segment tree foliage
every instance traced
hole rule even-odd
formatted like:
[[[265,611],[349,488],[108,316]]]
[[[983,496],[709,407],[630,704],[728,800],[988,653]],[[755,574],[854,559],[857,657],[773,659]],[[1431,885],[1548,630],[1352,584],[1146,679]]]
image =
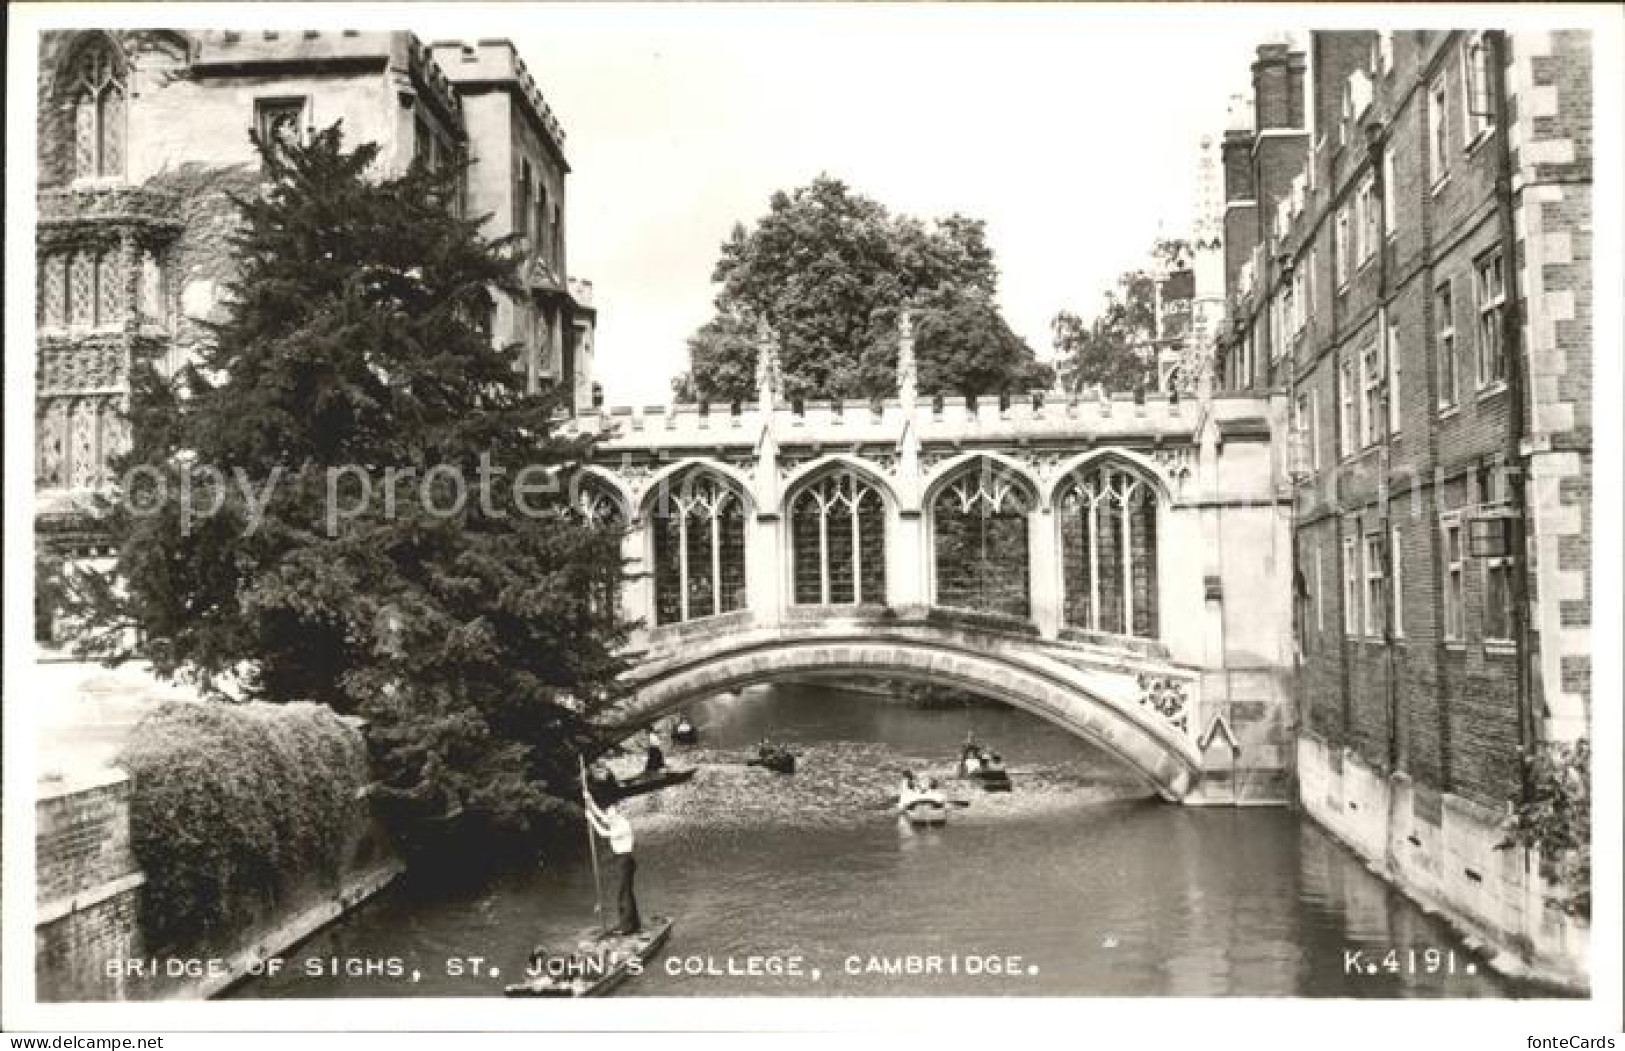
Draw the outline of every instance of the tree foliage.
[[[1507,825],[1503,847],[1517,846],[1538,850],[1546,873],[1560,890],[1550,901],[1567,914],[1589,918],[1591,909],[1591,770],[1589,741],[1582,739],[1571,744],[1551,742],[1534,753],[1530,766],[1528,794],[1516,804]]]
[[[165,702],[138,722],[117,761],[132,777],[130,808],[131,849],[145,876],[141,920],[148,948],[190,955],[271,914],[278,902],[300,894],[335,894],[350,851],[366,828],[366,816],[356,797],[367,781],[367,759],[361,736],[326,708],[314,705],[235,705]]]
[[[974,394],[1049,385],[1053,377],[1001,317],[995,303],[998,274],[983,222],[955,215],[929,223],[894,213],[829,176],[821,176],[805,187],[772,195],[769,212],[749,230],[738,224],[724,243],[712,278],[720,284],[715,315],[689,339],[691,369],[675,382],[679,396],[724,401],[754,398],[759,325],[766,323],[778,347],[786,397],[867,399],[895,394],[898,320],[902,307],[914,308],[920,389],[927,393]]]
[[[402,176],[375,178],[376,145],[346,148],[338,124],[300,143],[260,144],[268,186],[260,195],[241,199],[230,307],[199,363],[168,384],[148,367],[133,378],[132,449],[117,467],[127,481],[108,520],[120,548],[116,567],[96,592],[86,650],[112,660],[141,655],[161,674],[187,676],[211,691],[230,681],[249,699],[317,702],[368,718],[380,782],[375,796],[408,838],[460,829],[533,836],[554,808],[544,788],[567,789],[578,751],[596,745],[591,719],[618,673],[622,630],[590,599],[594,586],[621,574],[619,536],[586,522],[569,500],[569,479],[590,447],[550,432],[551,397],[527,392],[511,351],[492,345],[493,289],[516,291],[514,248],[480,236],[481,218],[457,215],[458,171],[414,167]]]
[[[1156,300],[1155,277],[1148,269],[1138,268],[1122,273],[1115,288],[1106,291],[1100,313],[1089,322],[1068,311],[1058,312],[1051,324],[1058,365],[1064,385],[1073,391],[1097,385],[1109,392],[1137,389],[1155,385],[1155,361],[1150,350],[1156,331]],[[1160,239],[1153,248],[1153,259],[1167,265],[1189,251],[1186,241]]]

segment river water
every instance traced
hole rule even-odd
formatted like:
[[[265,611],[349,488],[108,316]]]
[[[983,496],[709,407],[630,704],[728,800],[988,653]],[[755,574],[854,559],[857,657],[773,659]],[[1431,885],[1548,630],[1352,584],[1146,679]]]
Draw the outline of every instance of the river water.
[[[694,708],[703,738],[697,747],[668,746],[673,766],[700,766],[693,782],[627,803],[638,834],[638,895],[644,914],[678,918],[665,952],[617,995],[999,995],[1463,997],[1532,995],[1495,976],[1440,923],[1423,913],[1300,815],[1284,809],[1196,809],[1161,804],[1099,752],[1035,718],[1004,706],[925,710],[821,685],[760,687]],[[240,997],[494,995],[518,974],[532,945],[569,946],[593,924],[594,888],[590,864],[582,859],[504,878],[494,885],[449,897],[401,885],[289,953],[280,973],[239,986]],[[904,767],[945,778],[967,730],[1002,751],[1017,787],[1010,795],[988,795],[947,782],[970,805],[954,810],[946,828],[915,830],[899,822],[884,804]],[[801,751],[799,772],[787,777],[742,764],[764,733]]]

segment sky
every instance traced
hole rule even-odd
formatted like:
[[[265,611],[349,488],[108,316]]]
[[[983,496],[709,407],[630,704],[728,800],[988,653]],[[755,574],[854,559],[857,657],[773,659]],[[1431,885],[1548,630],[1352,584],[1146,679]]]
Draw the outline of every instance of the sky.
[[[499,33],[513,39],[567,135],[569,271],[594,283],[598,319],[596,372],[610,404],[662,404],[670,400],[670,378],[686,366],[686,338],[711,315],[718,247],[735,223],[763,216],[773,191],[801,186],[825,171],[895,211],[930,218],[957,212],[985,220],[1001,271],[1000,300],[1008,321],[1044,357],[1051,352],[1049,321],[1060,308],[1091,316],[1118,274],[1141,263],[1158,232],[1182,233],[1193,215],[1199,139],[1222,133],[1228,97],[1248,90],[1252,51],[1274,28],[1266,21],[1200,16],[1188,8],[1169,14],[1062,7],[1003,9],[962,7],[616,8],[515,7]]]

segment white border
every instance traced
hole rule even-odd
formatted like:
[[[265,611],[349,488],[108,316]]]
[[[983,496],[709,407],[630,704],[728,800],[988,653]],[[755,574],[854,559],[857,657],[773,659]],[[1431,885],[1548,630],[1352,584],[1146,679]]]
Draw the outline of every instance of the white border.
[[[1606,6],[1244,6],[1112,7],[1097,17],[1147,23],[1146,62],[1155,63],[1157,33],[1200,33],[1204,24],[1252,22],[1261,36],[1287,24],[1330,28],[1386,25],[1402,28],[1494,23],[1512,28],[1568,26],[1593,30],[1596,101],[1594,299],[1596,421],[1594,557],[1596,802],[1594,1000],[1582,1002],[1195,1000],[1176,1005],[1125,999],[622,999],[539,1008],[534,1002],[494,1000],[371,1000],[33,1005],[32,807],[34,772],[29,684],[31,671],[33,372],[33,326],[36,31],[66,25],[413,28],[426,38],[506,35],[520,18],[545,17],[557,5],[486,5],[262,4],[242,5],[166,4],[13,6],[8,40],[6,286],[6,475],[10,480],[5,511],[5,681],[4,844],[4,998],[6,1027],[60,1032],[228,1030],[423,1031],[508,1029],[631,1030],[885,1031],[899,1036],[1001,1031],[1000,1039],[1026,1043],[1046,1031],[1068,1044],[1193,1041],[1209,1047],[1300,1045],[1369,1048],[1374,1041],[1402,1037],[1404,1046],[1466,1046],[1472,1035],[1497,1037],[1496,1046],[1526,1046],[1523,1036],[1593,1036],[1620,1031],[1620,814],[1621,670],[1621,473],[1622,309],[1621,224],[1622,34],[1617,12]],[[752,5],[731,7],[618,7],[604,15],[637,21],[711,19],[722,30],[744,33],[763,19],[797,16]],[[1000,20],[1004,29],[1038,16],[1033,10],[989,7],[851,9],[819,6],[818,18]],[[364,1037],[346,1039],[398,1048],[444,1038]],[[245,1046],[272,1046],[262,1038],[242,1040]]]

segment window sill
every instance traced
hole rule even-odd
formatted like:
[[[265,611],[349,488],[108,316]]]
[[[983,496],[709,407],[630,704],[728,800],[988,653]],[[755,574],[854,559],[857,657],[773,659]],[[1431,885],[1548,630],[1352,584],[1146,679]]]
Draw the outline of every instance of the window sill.
[[[1480,389],[1476,395],[1476,400],[1481,402],[1506,392],[1507,387],[1505,379],[1498,379]]]
[[[1463,153],[1468,156],[1473,155],[1482,145],[1493,137],[1495,130],[1495,124],[1488,124],[1480,130],[1464,145]]]
[[[1510,640],[1492,639],[1485,639],[1483,645],[1485,656],[1515,657],[1517,653],[1516,643]]]
[[[1429,192],[1431,196],[1436,196],[1449,184],[1451,176],[1448,171],[1434,182],[1430,188]]]
[[[1443,641],[1443,646],[1446,651],[1454,653],[1465,653],[1466,649],[1466,644],[1464,640],[1447,639]]]
[[[1460,404],[1458,402],[1438,407],[1437,412],[1437,419],[1442,420],[1450,419],[1460,414]]]

